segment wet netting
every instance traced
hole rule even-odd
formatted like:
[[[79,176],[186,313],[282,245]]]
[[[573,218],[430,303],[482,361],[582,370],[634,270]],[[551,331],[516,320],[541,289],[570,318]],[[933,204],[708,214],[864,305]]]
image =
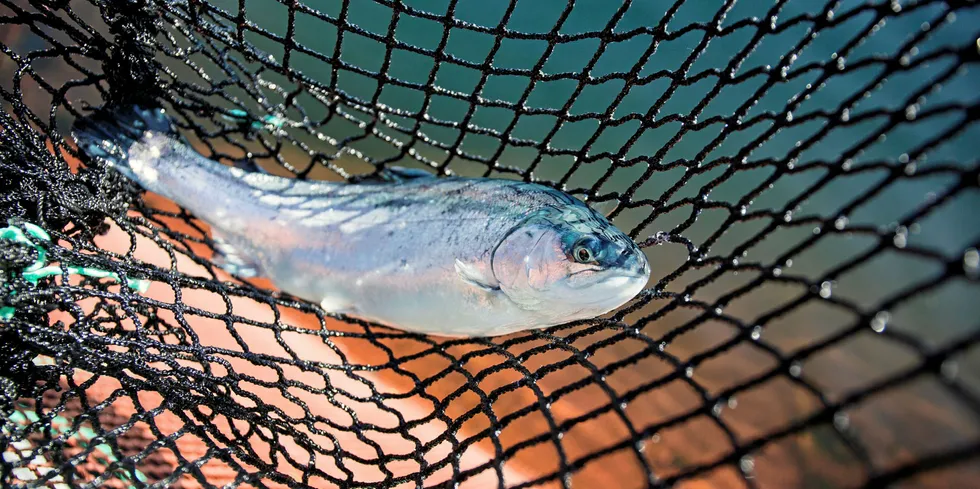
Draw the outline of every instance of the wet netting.
[[[628,2],[516,0],[225,0],[0,0],[0,204],[3,289],[0,293],[0,409],[3,413],[0,473],[3,487],[820,487],[969,487],[980,478],[980,254],[977,61],[980,8],[972,1],[687,0]],[[99,107],[130,103],[161,104],[200,153],[228,164],[248,158],[272,173],[299,178],[347,180],[389,165],[427,169],[436,175],[498,176],[541,182],[611,208],[611,220],[643,245],[654,275],[642,295],[607,317],[497,338],[453,339],[421,336],[332,314],[274,290],[266,280],[233,278],[212,263],[214,248],[206,223],[79,155],[69,134],[72,121]]]

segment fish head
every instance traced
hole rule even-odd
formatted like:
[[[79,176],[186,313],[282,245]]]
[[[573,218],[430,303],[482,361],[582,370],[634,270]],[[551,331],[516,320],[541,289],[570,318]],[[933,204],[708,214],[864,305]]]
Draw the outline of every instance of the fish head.
[[[550,324],[595,317],[615,309],[632,299],[645,287],[651,273],[646,256],[633,240],[603,217],[584,205],[545,209],[526,219],[509,232],[496,249],[492,261],[493,271],[503,293],[521,307],[546,317]]]

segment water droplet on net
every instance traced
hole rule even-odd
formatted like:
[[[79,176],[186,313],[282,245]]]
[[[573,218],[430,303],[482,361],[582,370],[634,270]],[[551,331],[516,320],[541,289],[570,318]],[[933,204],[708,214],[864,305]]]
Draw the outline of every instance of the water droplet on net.
[[[907,106],[905,110],[905,114],[906,120],[910,121],[915,120],[917,116],[918,108],[915,104]],[[903,56],[902,59],[903,60],[907,59],[907,56]]]
[[[761,338],[762,328],[761,326],[756,326],[752,328],[752,330],[750,336],[752,340],[757,341]]]
[[[886,311],[879,311],[874,317],[871,321],[870,325],[872,330],[877,333],[882,333],[886,328],[887,324],[891,318],[890,312]]]
[[[957,362],[952,359],[947,359],[941,364],[940,369],[940,373],[945,380],[950,381],[955,380],[958,374],[959,367]]]
[[[750,473],[754,471],[754,459],[750,456],[745,456],[740,459],[739,464],[739,469],[744,473]]]
[[[963,254],[963,265],[964,271],[967,277],[973,279],[980,277],[980,252],[975,248],[970,248]]]
[[[794,377],[799,377],[802,372],[802,366],[799,362],[795,361],[790,364],[789,370],[789,374]]]
[[[907,232],[899,232],[895,234],[893,239],[893,243],[896,248],[905,248],[907,244]]]
[[[850,422],[849,417],[847,414],[840,412],[834,414],[833,423],[836,428],[841,431],[848,429]]]
[[[689,378],[692,378],[694,374],[694,368],[689,366],[685,370],[685,376]]]
[[[820,284],[819,294],[821,298],[827,299],[832,296],[832,283],[829,281],[825,281]]]
[[[845,216],[839,216],[834,222],[834,227],[838,230],[842,230],[846,228],[846,227],[849,223],[849,219]]]

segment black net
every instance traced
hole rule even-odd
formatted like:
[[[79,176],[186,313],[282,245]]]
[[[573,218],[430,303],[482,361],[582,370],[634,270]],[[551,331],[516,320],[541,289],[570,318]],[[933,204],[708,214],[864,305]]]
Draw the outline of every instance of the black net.
[[[968,487],[980,477],[979,219],[977,62],[980,9],[973,1],[754,1],[598,2],[434,0],[46,1],[0,0],[0,160],[3,269],[0,472],[5,487],[741,487]],[[543,182],[596,201],[616,202],[611,219],[645,247],[655,276],[640,297],[609,317],[505,337],[450,340],[411,334],[324,313],[317,307],[274,292],[266,281],[231,278],[211,263],[214,248],[205,223],[97,165],[81,163],[67,130],[74,119],[108,103],[162,103],[200,153],[227,163],[250,157],[270,172],[302,178],[347,179],[390,164],[427,169],[440,175],[498,176]]]

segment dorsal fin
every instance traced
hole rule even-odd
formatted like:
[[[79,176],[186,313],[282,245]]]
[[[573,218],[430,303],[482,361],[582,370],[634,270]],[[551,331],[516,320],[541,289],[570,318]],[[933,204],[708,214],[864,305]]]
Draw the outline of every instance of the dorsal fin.
[[[588,196],[582,193],[576,193],[572,195],[577,198],[587,205],[591,209],[600,214],[607,217],[619,207],[620,202],[616,199],[596,200],[598,199],[589,199]]]
[[[233,160],[233,166],[242,170],[249,173],[269,174],[269,172],[264,169],[257,164],[254,160],[246,158],[241,159]]]
[[[351,179],[351,183],[366,184],[400,183],[412,180],[434,178],[436,177],[427,171],[420,169],[414,169],[396,166],[389,166],[379,170],[377,173],[363,176],[359,176]]]
[[[596,212],[606,217],[612,214],[619,206],[620,202],[615,199],[609,199],[611,200],[595,201],[595,200],[587,202],[587,205]]]

